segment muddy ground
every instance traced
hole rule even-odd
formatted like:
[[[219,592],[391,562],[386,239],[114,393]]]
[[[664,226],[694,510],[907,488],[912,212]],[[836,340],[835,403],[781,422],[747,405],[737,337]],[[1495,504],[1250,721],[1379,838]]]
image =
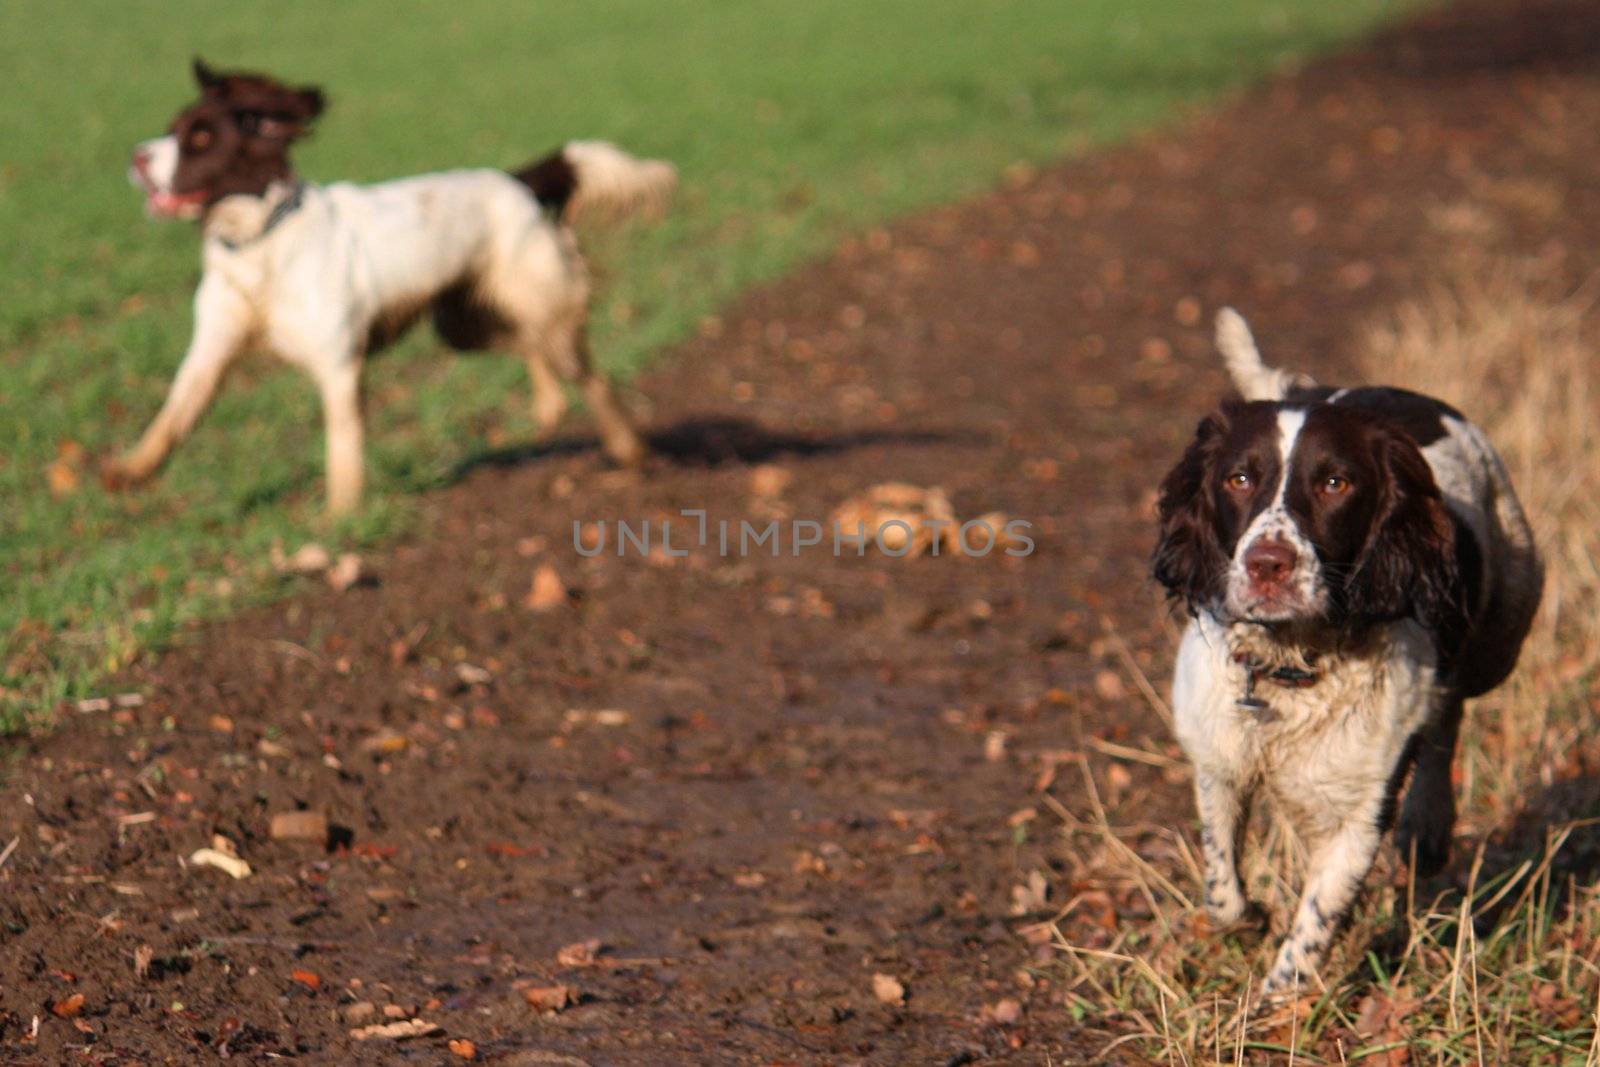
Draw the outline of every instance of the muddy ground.
[[[1012,888],[1069,866],[1046,791],[1071,812],[1086,811],[1080,752],[1120,821],[1191,825],[1182,773],[1105,755],[1105,741],[1162,755],[1173,750],[1117,648],[1164,685],[1172,634],[1147,575],[1153,486],[1222,384],[1208,341],[1210,315],[1225,302],[1246,310],[1273,356],[1338,381],[1360,327],[1464,256],[1533,256],[1574,286],[1600,265],[1600,8],[1581,2],[1493,3],[1435,13],[1139,143],[1012,179],[1006,190],[865,235],[801,274],[752,295],[638,382],[661,455],[641,477],[607,470],[579,426],[554,449],[505,453],[439,495],[434,534],[366,561],[374,580],[340,594],[312,582],[286,602],[202,629],[111,687],[146,694],[142,707],[65,713],[59,731],[25,746],[5,771],[0,840],[20,839],[0,870],[0,1062],[113,1064],[457,1062],[448,1042],[471,1041],[479,1061],[513,1065],[1094,1063],[1117,1019],[1070,1016]],[[889,479],[946,488],[960,517],[998,511],[1033,522],[1037,552],[1022,559],[834,557],[829,544],[783,557],[581,558],[571,545],[572,522],[667,517],[692,507],[724,520],[825,519],[846,496]],[[271,816],[302,808],[328,815],[337,847],[270,838]],[[254,870],[246,879],[179,861],[224,835]],[[535,570],[550,564],[573,596],[541,612],[525,606]],[[396,1017],[436,1023],[439,1033],[402,1042],[348,1036]],[[575,1003],[540,1014],[527,991],[569,986]],[[877,973],[903,984],[903,1003],[875,995]],[[598,939],[596,961],[564,947]],[[1050,902],[1071,894],[1057,872]]]

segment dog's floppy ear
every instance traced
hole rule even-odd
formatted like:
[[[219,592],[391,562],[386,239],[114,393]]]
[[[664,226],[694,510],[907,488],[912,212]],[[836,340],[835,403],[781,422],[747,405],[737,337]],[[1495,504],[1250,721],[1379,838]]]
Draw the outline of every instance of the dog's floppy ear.
[[[299,116],[304,123],[308,124],[323,113],[326,105],[326,98],[320,87],[308,86],[289,91]]]
[[[270,75],[245,71],[217,71],[198,56],[193,60],[193,72],[205,98],[220,101],[232,111],[246,132],[271,139],[289,141],[306,134],[312,122],[326,109],[326,98],[321,88],[313,86],[290,87]]]
[[[314,120],[323,112],[326,102],[323,92],[317,87],[290,88],[270,79],[252,75],[247,83],[241,75],[239,87],[228,95],[227,102],[245,131],[270,141],[290,142],[307,134]]]
[[[192,69],[194,77],[203,94],[209,96],[215,96],[220,95],[226,84],[226,78],[218,73],[205,62],[198,54],[192,61]]]
[[[1395,429],[1381,426],[1375,446],[1377,459],[1385,474],[1382,495],[1366,542],[1345,585],[1345,607],[1353,617],[1375,620],[1415,617],[1440,633],[1442,650],[1448,652],[1457,646],[1468,624],[1464,583],[1458,564],[1455,528],[1429,466],[1412,438]]]
[[[1218,539],[1212,488],[1215,479],[1216,457],[1231,422],[1227,405],[1201,421],[1182,458],[1163,480],[1158,501],[1159,539],[1153,558],[1153,575],[1172,599],[1182,601],[1190,610],[1219,596],[1228,560]]]

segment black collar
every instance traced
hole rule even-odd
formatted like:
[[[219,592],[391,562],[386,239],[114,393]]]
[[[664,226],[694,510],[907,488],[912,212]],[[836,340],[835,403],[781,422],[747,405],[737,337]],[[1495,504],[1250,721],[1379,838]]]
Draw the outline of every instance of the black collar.
[[[1233,658],[1245,668],[1246,678],[1244,693],[1236,703],[1242,708],[1250,711],[1262,722],[1272,721],[1277,715],[1266,701],[1255,695],[1256,685],[1264,679],[1289,688],[1309,688],[1317,684],[1321,676],[1320,672],[1285,666],[1270,669],[1240,653]]]
[[[259,233],[245,241],[235,241],[224,238],[218,238],[225,247],[231,250],[237,250],[265,239],[274,229],[302,206],[307,186],[307,182],[296,180],[290,183],[288,192],[270,211]]]

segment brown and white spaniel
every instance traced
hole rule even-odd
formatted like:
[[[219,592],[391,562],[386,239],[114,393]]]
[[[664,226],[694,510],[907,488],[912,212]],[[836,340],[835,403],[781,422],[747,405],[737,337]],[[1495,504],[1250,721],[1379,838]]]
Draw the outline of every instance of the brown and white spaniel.
[[[215,72],[196,60],[200,99],[180,112],[165,135],[139,144],[130,172],[153,216],[199,220],[204,241],[193,336],[165,403],[135,448],[105,469],[109,485],[137,481],[154,473],[207,407],[226,370],[245,347],[262,347],[308,372],[319,386],[326,424],[328,498],[331,511],[349,510],[359,499],[363,480],[361,386],[363,360],[428,313],[444,341],[454,348],[510,350],[526,362],[534,388],[534,418],[541,430],[551,429],[566,409],[562,380],[575,381],[598,423],[604,450],[620,463],[639,460],[644,447],[606,379],[592,369],[583,336],[591,285],[566,216],[591,209],[610,215],[661,204],[675,185],[675,170],[664,162],[639,160],[604,142],[573,142],[516,173],[485,169],[439,172],[368,186],[308,183],[295,178],[288,151],[324,110],[321,90],[292,87],[264,74]]]
[[[1512,670],[1540,599],[1543,567],[1504,467],[1482,432],[1450,405],[1395,388],[1329,389],[1264,365],[1242,318],[1226,309],[1218,319],[1218,344],[1244,400],[1228,402],[1206,419],[1161,488],[1154,576],[1191,617],[1180,643],[1172,694],[1177,736],[1194,766],[1205,863],[1205,903],[1216,922],[1237,922],[1248,907],[1237,866],[1252,796],[1264,791],[1308,847],[1309,865],[1298,909],[1263,988],[1276,995],[1311,977],[1369,869],[1408,770],[1411,776],[1396,829],[1397,845],[1425,875],[1447,860],[1454,820],[1451,769],[1464,702],[1499,685]]]

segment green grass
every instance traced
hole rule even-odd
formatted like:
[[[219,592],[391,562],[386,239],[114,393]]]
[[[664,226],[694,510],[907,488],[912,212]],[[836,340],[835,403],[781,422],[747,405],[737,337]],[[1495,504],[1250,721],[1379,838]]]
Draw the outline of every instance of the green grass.
[[[596,315],[595,343],[603,364],[625,374],[743,289],[826,250],[845,233],[920,206],[984,189],[1012,162],[1048,160],[1165,120],[1181,105],[1202,100],[1368,27],[1402,0],[1143,0],[854,2],[486,2],[398,5],[370,0],[330,4],[15,0],[7,5],[0,51],[7,89],[0,99],[0,227],[6,250],[0,273],[0,421],[10,445],[0,457],[0,704],[0,728],[15,729],[171,636],[179,624],[273,591],[266,559],[274,539],[371,543],[416,516],[415,494],[439,485],[495,431],[511,439],[528,432],[521,367],[508,359],[439,359],[429,340],[417,337],[377,364],[369,455],[373,493],[362,519],[332,532],[320,525],[320,428],[313,395],[304,380],[264,362],[248,366],[150,490],[110,497],[93,484],[93,459],[131,442],[158,404],[186,340],[198,249],[191,227],[147,222],[123,176],[130,144],[155,133],[193,93],[186,74],[191,54],[324,85],[333,107],[297,161],[310,179],[373,179],[459,165],[515,165],[570,137],[604,137],[680,165],[684,195],[664,226],[599,242],[607,293]],[[82,477],[76,490],[51,493],[46,470],[59,459]]]

